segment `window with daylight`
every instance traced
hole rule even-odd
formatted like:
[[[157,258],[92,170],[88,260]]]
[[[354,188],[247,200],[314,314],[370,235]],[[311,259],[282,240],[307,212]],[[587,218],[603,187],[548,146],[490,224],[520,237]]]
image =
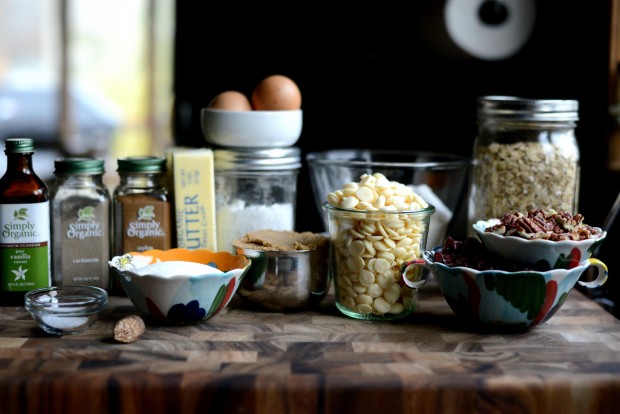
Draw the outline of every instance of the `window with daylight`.
[[[106,171],[115,176],[116,158],[133,155],[159,155],[171,144],[170,117],[172,102],[172,52],[174,37],[174,2],[162,0],[109,0],[102,2],[67,0],[0,0],[0,140],[10,137],[32,137],[35,141],[35,169],[45,179],[53,179],[53,159],[63,156],[94,156],[106,159]]]

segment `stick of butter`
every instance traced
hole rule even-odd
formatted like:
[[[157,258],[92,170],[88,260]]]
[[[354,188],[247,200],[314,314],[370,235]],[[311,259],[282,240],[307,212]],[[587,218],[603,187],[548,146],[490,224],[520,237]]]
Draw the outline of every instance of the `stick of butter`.
[[[215,205],[213,150],[206,148],[173,147],[167,151],[167,158],[169,187],[173,194],[174,213],[176,225],[175,247],[190,249],[206,249],[217,252]]]

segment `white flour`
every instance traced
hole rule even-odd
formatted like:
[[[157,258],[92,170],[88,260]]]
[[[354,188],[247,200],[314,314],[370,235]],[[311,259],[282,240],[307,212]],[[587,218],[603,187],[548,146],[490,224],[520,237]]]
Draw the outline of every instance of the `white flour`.
[[[219,250],[235,252],[231,242],[240,238],[248,232],[267,229],[272,230],[281,230],[290,231],[294,230],[294,209],[292,203],[285,203],[268,205],[250,205],[246,206],[244,201],[240,200],[236,200],[229,204],[217,208],[217,241]]]
[[[196,276],[208,274],[223,273],[222,271],[211,266],[202,263],[182,261],[163,261],[140,268],[135,271],[136,274],[141,275],[168,276],[180,275],[191,276]]]

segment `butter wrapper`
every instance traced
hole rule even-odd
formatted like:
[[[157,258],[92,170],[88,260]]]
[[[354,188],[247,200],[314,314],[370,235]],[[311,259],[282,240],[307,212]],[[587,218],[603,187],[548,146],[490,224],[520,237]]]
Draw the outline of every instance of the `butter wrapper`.
[[[167,150],[168,176],[169,186],[173,195],[174,214],[176,227],[175,238],[175,247],[190,249],[206,249],[217,252],[215,204],[213,151],[208,148],[194,148],[176,147]]]

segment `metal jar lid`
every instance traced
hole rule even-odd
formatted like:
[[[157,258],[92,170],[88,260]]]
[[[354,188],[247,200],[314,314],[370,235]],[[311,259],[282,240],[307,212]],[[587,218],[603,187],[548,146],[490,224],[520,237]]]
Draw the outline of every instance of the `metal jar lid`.
[[[527,121],[578,121],[578,100],[540,99],[529,99],[511,96],[484,96],[478,98],[478,117],[486,119],[520,120]]]
[[[118,164],[118,172],[154,173],[162,172],[166,171],[166,157],[148,156],[135,156],[133,157],[121,158],[117,160]]]
[[[214,150],[214,169],[219,170],[259,171],[276,170],[292,170],[301,168],[301,162],[300,149],[296,147],[287,147],[285,148],[259,149],[255,148],[241,149],[218,149]]]
[[[5,142],[5,153],[30,153],[34,152],[34,143],[33,139],[29,138],[8,138]]]
[[[57,159],[54,164],[55,166],[54,174],[100,174],[104,173],[104,161],[105,160],[85,157],[73,157],[69,158]]]

